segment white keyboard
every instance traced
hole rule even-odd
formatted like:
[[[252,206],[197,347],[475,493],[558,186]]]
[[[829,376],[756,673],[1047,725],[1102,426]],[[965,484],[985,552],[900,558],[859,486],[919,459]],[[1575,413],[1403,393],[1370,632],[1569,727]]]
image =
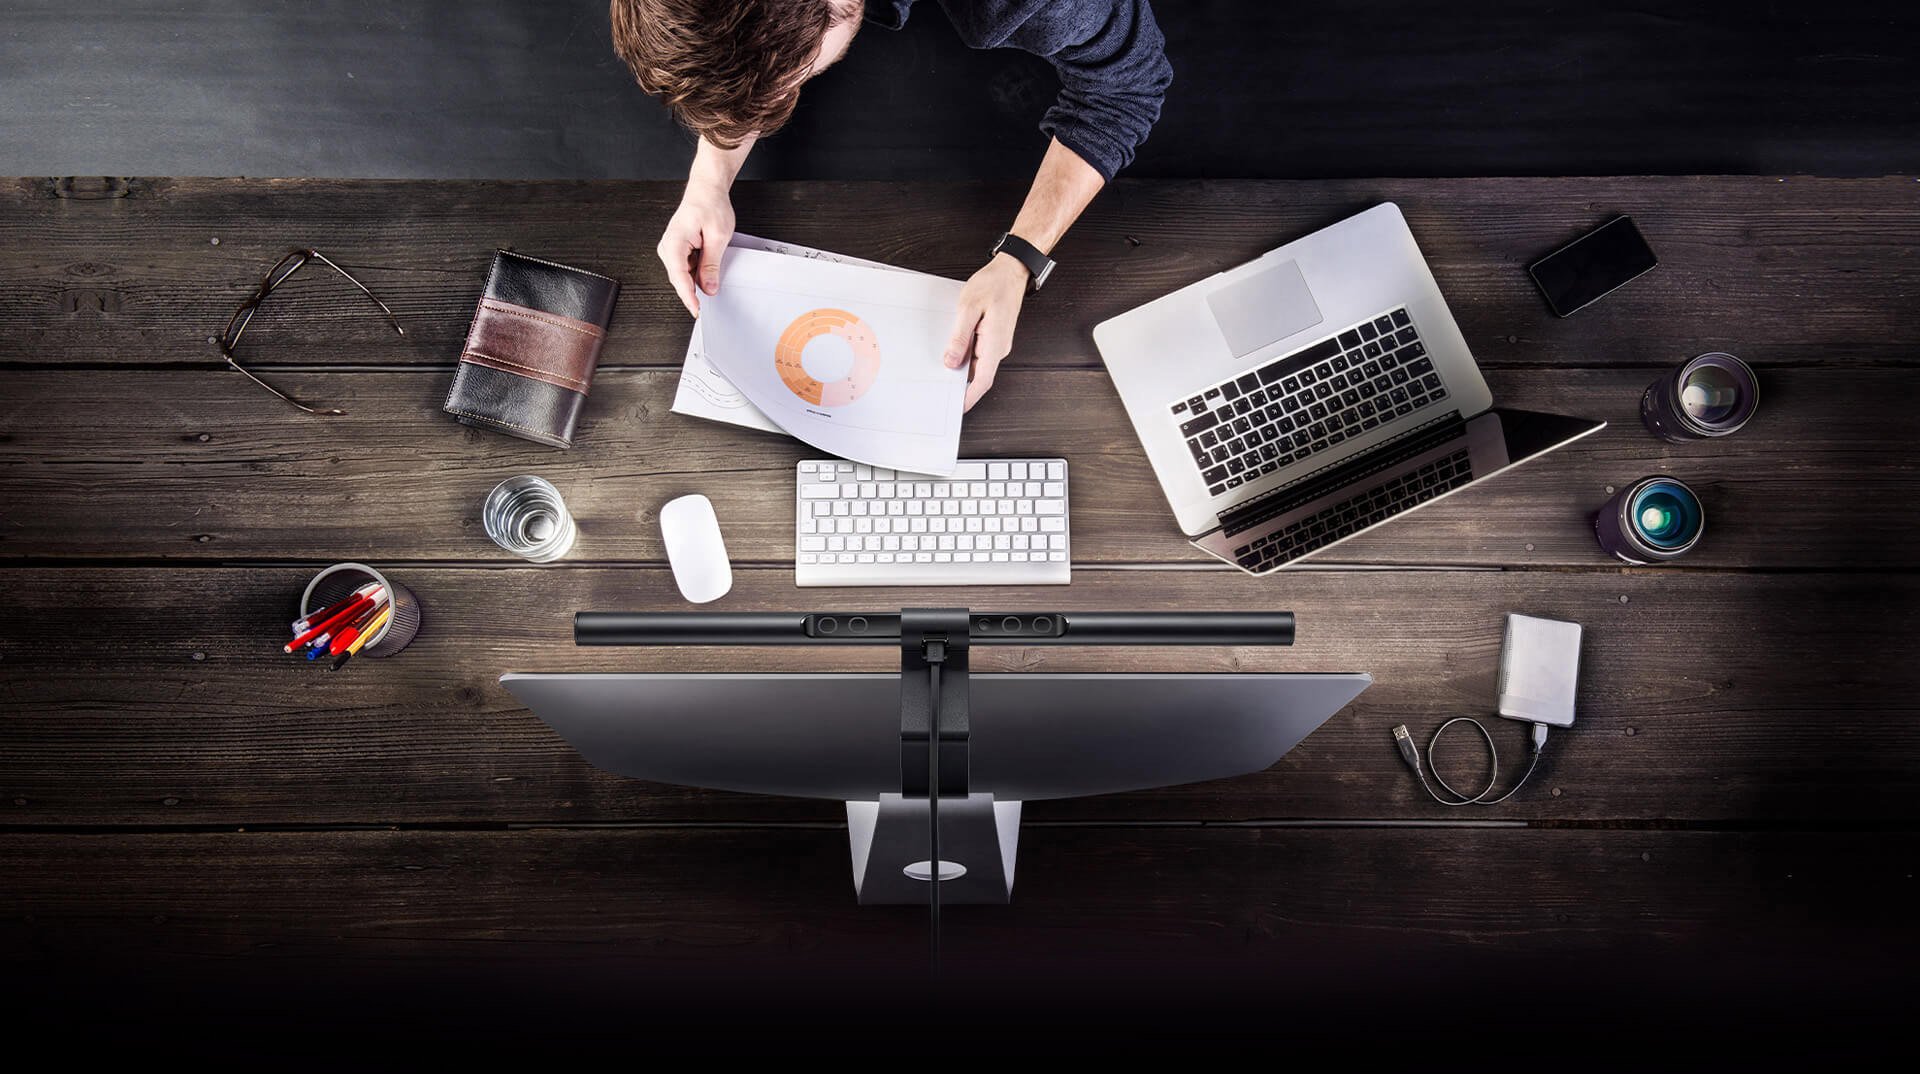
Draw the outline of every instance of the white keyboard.
[[[796,502],[796,585],[803,587],[833,586],[998,585],[1066,584],[1070,581],[1071,555],[1066,461],[1055,459],[962,460],[953,476],[907,473],[836,460],[813,460],[798,462]]]

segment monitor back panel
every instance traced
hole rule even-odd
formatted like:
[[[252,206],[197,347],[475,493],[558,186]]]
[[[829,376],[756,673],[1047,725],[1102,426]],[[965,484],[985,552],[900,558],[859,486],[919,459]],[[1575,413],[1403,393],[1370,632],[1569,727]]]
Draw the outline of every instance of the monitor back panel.
[[[666,783],[765,794],[866,801],[900,790],[899,727],[900,688],[898,674],[509,674],[500,681],[595,766],[620,775]],[[1370,685],[1366,674],[1016,674],[970,676],[970,790],[1014,801],[1094,795],[1227,777],[1265,769]]]

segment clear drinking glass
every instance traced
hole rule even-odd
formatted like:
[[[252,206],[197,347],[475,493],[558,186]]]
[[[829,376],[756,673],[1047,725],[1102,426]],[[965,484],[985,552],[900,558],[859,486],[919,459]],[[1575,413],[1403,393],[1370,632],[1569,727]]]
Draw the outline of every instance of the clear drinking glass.
[[[557,490],[551,483],[537,476],[523,475],[505,480],[491,491],[483,508],[483,523],[488,536],[503,549],[536,563],[548,562],[564,556],[573,546],[577,533],[574,522]]]

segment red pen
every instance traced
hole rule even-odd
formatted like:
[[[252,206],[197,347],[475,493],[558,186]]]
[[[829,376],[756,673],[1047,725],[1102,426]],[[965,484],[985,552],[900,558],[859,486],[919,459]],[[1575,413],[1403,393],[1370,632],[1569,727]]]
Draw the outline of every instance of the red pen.
[[[290,654],[313,638],[353,619],[363,609],[374,602],[374,598],[362,595],[340,612],[315,625],[308,631],[292,640],[283,647],[283,652]]]
[[[297,635],[308,630],[314,625],[328,619],[356,601],[360,596],[378,596],[377,592],[381,587],[379,582],[369,582],[324,608],[295,620],[291,625],[292,632]]]
[[[377,603],[370,607],[334,639],[329,648],[329,654],[336,656],[346,651],[363,630],[377,617],[381,606]]]

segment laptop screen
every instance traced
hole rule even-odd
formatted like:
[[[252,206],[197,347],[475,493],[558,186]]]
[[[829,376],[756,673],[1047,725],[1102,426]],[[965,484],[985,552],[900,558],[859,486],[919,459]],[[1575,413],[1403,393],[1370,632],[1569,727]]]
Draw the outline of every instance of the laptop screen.
[[[1221,528],[1194,541],[1194,545],[1253,574],[1277,569],[1605,427],[1601,421],[1514,410],[1493,410],[1463,421],[1456,414],[1239,507],[1221,518]]]

